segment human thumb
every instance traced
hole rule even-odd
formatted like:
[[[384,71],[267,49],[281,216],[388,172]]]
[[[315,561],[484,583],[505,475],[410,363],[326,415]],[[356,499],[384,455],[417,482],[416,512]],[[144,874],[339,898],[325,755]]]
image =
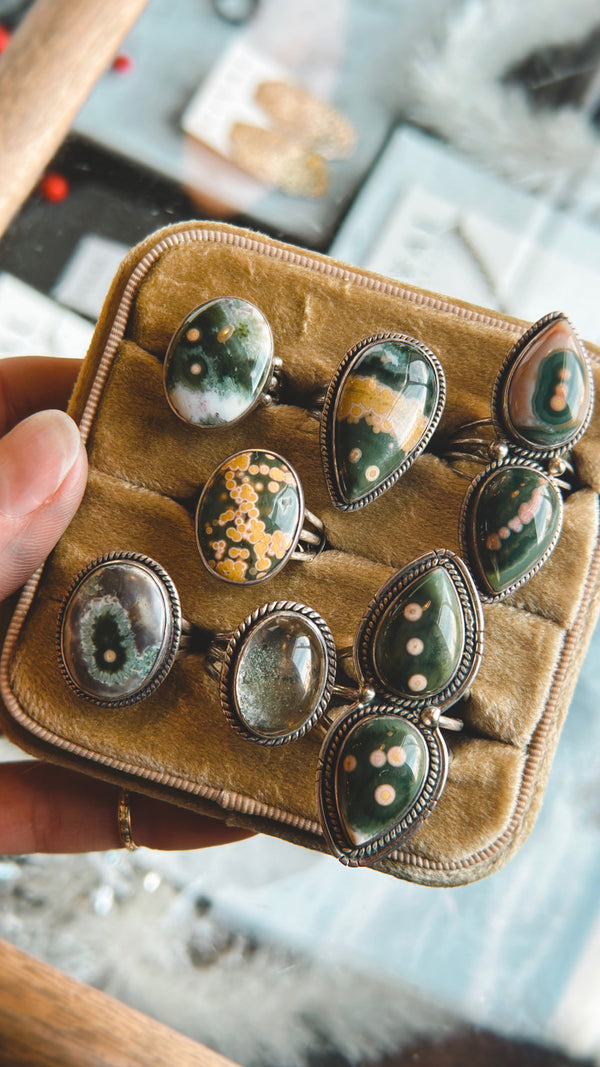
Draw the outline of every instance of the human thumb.
[[[71,521],[83,496],[87,473],[87,456],[76,425],[62,410],[48,410],[34,414],[18,424],[0,440],[0,600],[18,588],[40,565]]]

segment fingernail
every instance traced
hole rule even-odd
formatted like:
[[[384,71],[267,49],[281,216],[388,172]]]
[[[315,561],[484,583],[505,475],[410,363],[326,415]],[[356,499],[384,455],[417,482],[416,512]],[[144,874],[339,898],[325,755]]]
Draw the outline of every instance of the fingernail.
[[[25,516],[38,508],[53,496],[73,466],[79,453],[80,439],[78,428],[71,418],[60,410],[50,410],[37,413],[22,421],[0,440],[0,513],[7,517],[16,518]]]

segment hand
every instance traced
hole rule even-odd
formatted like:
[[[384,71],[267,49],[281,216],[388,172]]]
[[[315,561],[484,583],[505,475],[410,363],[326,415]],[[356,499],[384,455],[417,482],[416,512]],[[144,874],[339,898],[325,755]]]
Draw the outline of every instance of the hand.
[[[87,474],[87,458],[76,425],[63,411],[80,365],[75,361],[31,357],[0,361],[0,602],[17,589],[37,569],[71,521],[84,494]],[[0,854],[95,851],[121,847],[117,818],[118,788],[89,777],[39,761],[0,764]],[[134,841],[158,849],[183,849],[210,846],[246,837],[249,832],[228,827],[222,822],[137,794],[130,797]]]

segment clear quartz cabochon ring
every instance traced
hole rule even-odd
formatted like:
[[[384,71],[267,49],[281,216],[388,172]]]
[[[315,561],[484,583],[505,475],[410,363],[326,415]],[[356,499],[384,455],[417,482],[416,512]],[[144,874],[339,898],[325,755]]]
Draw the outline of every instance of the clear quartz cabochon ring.
[[[301,484],[298,476],[290,464],[279,455],[262,449],[247,449],[228,457],[212,474],[203,488],[196,511],[196,533],[198,550],[203,563],[216,578],[235,584],[255,584],[274,576],[291,559],[307,562],[312,561],[326,545],[322,522],[305,508]]]
[[[320,445],[325,479],[333,504],[340,510],[349,511],[363,508],[391,487],[425,449],[440,420],[445,405],[445,377],[439,360],[425,344],[405,334],[382,332],[362,340],[346,353],[328,387],[320,416]]]
[[[269,746],[285,744],[297,740],[313,728],[326,711],[336,687],[336,650],[332,635],[324,619],[310,607],[292,601],[276,601],[263,605],[242,621],[235,631],[218,635],[209,648],[206,659],[207,670],[219,684],[221,706],[228,723],[245,739]]]
[[[327,734],[320,753],[318,777],[318,803],[325,836],[333,853],[347,866],[368,865],[402,845],[432,811],[444,788],[449,756],[440,728],[459,730],[463,724],[444,713],[467,693],[481,663],[484,622],[479,596],[464,561],[448,550],[439,550],[420,557],[397,574],[376,594],[357,632],[354,649],[357,670],[371,699],[363,699],[339,717]]]
[[[181,647],[189,627],[182,618],[177,591],[167,572],[155,560],[136,552],[112,552],[90,562],[76,577],[63,601],[59,614],[57,639],[59,662],[63,678],[77,695],[100,707],[117,708],[131,705],[148,697],[166,678]]]
[[[185,422],[202,429],[212,429],[232,426],[244,418],[260,403],[270,403],[278,386],[278,373],[281,362],[274,354],[272,331],[265,316],[254,304],[240,298],[228,296],[213,299],[195,308],[186,316],[173,335],[164,360],[163,381],[166,398],[174,413]]]

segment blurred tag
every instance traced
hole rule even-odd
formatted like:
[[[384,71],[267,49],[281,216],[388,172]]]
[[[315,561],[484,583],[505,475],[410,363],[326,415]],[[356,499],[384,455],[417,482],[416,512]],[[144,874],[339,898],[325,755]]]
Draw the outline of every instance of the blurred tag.
[[[184,131],[225,156],[230,155],[230,134],[235,123],[242,122],[253,126],[266,128],[267,116],[254,100],[257,89],[264,82],[286,80],[286,72],[279,64],[241,40],[231,46],[212,70],[185,110],[181,121]]]
[[[99,315],[107,292],[118,267],[129,249],[125,244],[93,234],[86,234],[79,241],[53,290],[53,296],[61,303],[87,316],[95,321]]]
[[[66,310],[50,298],[8,273],[0,273],[0,358],[24,355],[58,356],[62,357],[83,358],[89,345],[93,331],[91,324],[70,311]]]

